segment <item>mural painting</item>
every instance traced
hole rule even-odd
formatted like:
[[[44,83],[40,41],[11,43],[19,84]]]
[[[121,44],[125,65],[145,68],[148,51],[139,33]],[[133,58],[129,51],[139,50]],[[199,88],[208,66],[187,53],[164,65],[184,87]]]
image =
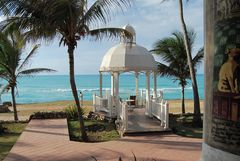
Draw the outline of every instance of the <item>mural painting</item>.
[[[215,0],[215,15],[214,38],[214,46],[215,44],[214,53],[214,76],[213,81],[214,87],[212,116],[213,114],[212,127],[212,136],[211,136],[215,146],[222,145],[229,145],[231,148],[224,149],[230,152],[236,154],[240,155],[240,0],[231,0],[227,1],[223,0]]]

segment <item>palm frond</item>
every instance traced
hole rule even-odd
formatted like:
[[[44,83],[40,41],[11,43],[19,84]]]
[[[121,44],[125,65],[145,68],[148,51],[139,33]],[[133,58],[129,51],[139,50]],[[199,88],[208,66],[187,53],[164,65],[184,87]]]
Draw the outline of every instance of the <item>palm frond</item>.
[[[190,72],[189,67],[187,61],[187,54],[185,49],[184,38],[183,33],[179,32],[180,31],[176,31],[172,33],[172,37],[168,37],[157,41],[154,45],[152,52],[160,57],[161,59],[165,64],[161,63],[158,64],[159,74],[159,75],[173,78],[175,81],[179,81],[180,86],[185,86],[187,83],[186,79],[190,79]],[[203,49],[200,49],[198,53],[193,59],[193,64],[196,70],[196,67],[201,61],[203,57]],[[189,42],[192,44],[191,49],[193,46],[196,35],[194,31],[193,30],[189,30]]]
[[[133,39],[133,35],[129,32],[121,28],[99,28],[101,29],[97,29],[91,30],[89,31],[88,36],[92,37],[95,40],[101,40],[105,37],[109,38],[109,39],[113,38],[117,38],[123,36],[130,40],[131,42]]]
[[[15,74],[14,73],[14,71],[10,68],[12,67],[7,64],[5,64],[5,63],[0,61],[0,68],[2,72],[2,74],[3,72],[6,77],[10,76],[11,78],[11,75]]]
[[[18,76],[23,75],[29,75],[36,74],[44,72],[56,72],[56,70],[45,68],[32,68],[34,69],[30,69],[24,70],[18,73]]]
[[[14,43],[13,45],[13,40],[10,39],[13,37],[8,37],[8,36],[2,33],[0,33],[0,64],[6,68],[10,69],[12,69],[7,71],[11,73],[12,75],[18,65],[18,63],[20,59],[21,53],[20,55],[20,50],[17,45],[16,47]]]
[[[7,73],[6,70],[2,69],[1,70],[1,66],[0,68],[0,78],[1,78],[7,81],[10,79],[8,71]]]
[[[177,61],[178,57],[177,56],[178,54],[176,53],[181,53],[184,51],[179,51],[178,48],[179,45],[174,38],[165,38],[161,40],[158,40],[154,45],[152,52],[157,55],[159,55],[164,61],[169,63],[175,61],[173,60]]]
[[[169,77],[173,77],[178,75],[177,71],[174,71],[176,70],[162,63],[157,62],[158,66],[158,72],[159,70],[158,74],[161,76]]]
[[[1,22],[0,23],[0,29],[3,30],[8,30],[12,28],[15,30],[17,30],[24,31],[24,35],[26,39],[26,40],[30,40],[34,42],[35,42],[38,40],[45,40],[51,42],[49,41],[53,40],[57,33],[56,32],[56,28],[54,28],[54,25],[49,24],[45,22],[46,21],[39,18],[31,17],[11,17]]]
[[[35,45],[27,56],[19,67],[18,70],[18,71],[22,71],[25,66],[26,68],[26,64],[27,66],[28,64],[31,60],[33,56],[37,53],[37,49],[38,49],[40,45],[38,44],[39,45]]]
[[[109,21],[111,17],[110,16],[111,9],[115,9],[113,10],[119,9],[123,10],[123,9],[128,7],[131,6],[131,1],[134,1],[132,0],[96,0],[93,4],[87,11],[84,15],[81,21],[79,22],[84,24],[86,24],[85,23],[89,25],[92,24],[97,23],[97,25],[99,21],[104,23],[105,24]]]
[[[201,63],[202,63],[202,61],[204,57],[204,48],[203,48],[199,49],[199,50],[196,55],[193,59],[192,63],[193,61],[193,65],[196,71],[196,67]]]

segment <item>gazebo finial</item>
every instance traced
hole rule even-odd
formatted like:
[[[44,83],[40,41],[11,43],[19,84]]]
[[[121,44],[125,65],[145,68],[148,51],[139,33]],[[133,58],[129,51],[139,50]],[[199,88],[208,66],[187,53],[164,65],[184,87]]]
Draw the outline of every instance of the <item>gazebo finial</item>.
[[[133,38],[132,41],[124,39],[123,37],[121,40],[121,42],[126,43],[131,43],[129,42],[134,43],[136,43],[136,34],[135,30],[131,25],[127,24],[128,25],[123,26],[123,29],[127,30],[128,32],[132,34]]]

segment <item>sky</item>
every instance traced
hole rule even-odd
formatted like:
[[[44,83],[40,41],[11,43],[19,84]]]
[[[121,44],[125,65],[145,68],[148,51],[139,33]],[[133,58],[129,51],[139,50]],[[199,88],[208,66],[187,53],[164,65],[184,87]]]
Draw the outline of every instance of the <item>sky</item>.
[[[127,24],[129,24],[134,27],[136,32],[137,44],[143,46],[149,50],[151,50],[155,41],[172,35],[170,34],[177,30],[181,30],[181,26],[178,7],[178,1],[172,0],[162,3],[161,0],[135,0],[131,7],[122,12],[113,12],[114,14],[110,22],[106,25],[101,27],[122,27]],[[111,47],[119,43],[119,39],[112,40],[104,39],[101,41],[82,40],[78,42],[77,48],[75,51],[75,74],[97,74],[101,64],[102,58]],[[53,74],[60,75],[69,74],[67,48],[58,45],[59,39],[55,39],[53,42],[49,43],[42,42],[37,54],[32,60],[31,64],[31,68],[36,67],[44,67],[58,70]],[[184,5],[184,13],[187,25],[195,30],[197,34],[197,37],[194,49],[193,56],[199,48],[203,47],[203,0],[192,0],[185,4]],[[203,73],[203,66],[202,64],[198,70],[199,74]],[[0,20],[3,19],[0,15]]]

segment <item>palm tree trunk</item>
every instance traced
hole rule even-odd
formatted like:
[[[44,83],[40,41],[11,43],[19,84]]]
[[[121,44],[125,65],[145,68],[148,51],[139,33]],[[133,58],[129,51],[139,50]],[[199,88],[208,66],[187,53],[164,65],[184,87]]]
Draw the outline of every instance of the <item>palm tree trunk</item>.
[[[184,91],[185,93],[184,89],[184,86],[182,86],[182,114],[185,114],[185,98]]]
[[[14,86],[12,87],[11,88],[12,102],[12,104],[14,112],[14,120],[17,121],[18,121],[17,109],[16,106],[15,93],[15,87]]]
[[[81,115],[81,107],[79,101],[76,85],[75,81],[74,66],[74,49],[75,49],[74,45],[70,44],[71,45],[68,45],[69,62],[70,81],[72,92],[78,112],[78,117],[80,125],[80,127],[81,137],[83,141],[87,141],[88,140],[87,135],[85,129],[82,113]]]
[[[192,84],[194,99],[194,113],[193,124],[196,126],[202,126],[201,114],[200,109],[200,105],[198,91],[197,83],[194,69],[193,68],[191,52],[190,48],[189,41],[187,33],[187,29],[184,18],[183,11],[183,4],[182,0],[179,0],[179,7],[180,17],[182,25],[184,37],[184,41],[187,55],[188,63],[190,71],[191,81],[192,79]]]

